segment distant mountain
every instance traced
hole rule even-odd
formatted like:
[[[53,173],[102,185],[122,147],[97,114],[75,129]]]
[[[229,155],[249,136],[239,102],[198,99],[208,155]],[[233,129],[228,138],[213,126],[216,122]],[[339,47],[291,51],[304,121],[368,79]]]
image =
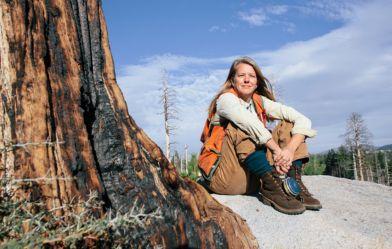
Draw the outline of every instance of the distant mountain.
[[[385,145],[377,148],[377,150],[392,150],[392,144],[387,144],[389,145]]]

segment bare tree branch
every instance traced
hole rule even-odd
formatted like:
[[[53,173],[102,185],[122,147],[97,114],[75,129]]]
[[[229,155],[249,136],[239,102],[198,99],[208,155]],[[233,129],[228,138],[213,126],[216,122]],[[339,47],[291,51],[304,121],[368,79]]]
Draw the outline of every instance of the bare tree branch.
[[[172,144],[174,144],[169,140],[171,139],[171,135],[174,135],[174,131],[176,130],[176,126],[172,125],[173,120],[178,120],[178,112],[176,108],[175,109],[176,94],[175,90],[169,87],[168,77],[167,73],[164,69],[163,71],[163,75],[162,80],[163,85],[162,89],[161,102],[163,106],[163,112],[160,114],[163,114],[164,118],[165,132],[166,148],[166,152],[165,154],[169,161],[171,160],[170,153],[170,149]]]
[[[372,135],[366,126],[365,122],[360,114],[353,112],[347,120],[346,127],[346,132],[343,136],[345,139],[345,143],[348,148],[353,154],[353,163],[354,177],[355,179],[364,180],[364,174],[366,171],[366,167],[364,164],[364,149],[370,146],[371,142]]]

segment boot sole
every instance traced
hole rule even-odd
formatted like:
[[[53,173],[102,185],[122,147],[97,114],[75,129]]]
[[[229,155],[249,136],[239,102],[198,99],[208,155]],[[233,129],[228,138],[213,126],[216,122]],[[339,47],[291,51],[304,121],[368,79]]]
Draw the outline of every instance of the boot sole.
[[[320,211],[318,210],[322,209],[322,205],[308,205],[302,204],[305,206],[306,210]]]
[[[259,200],[264,204],[272,207],[276,210],[282,213],[289,215],[298,215],[304,213],[306,209],[304,206],[303,209],[298,209],[294,210],[286,209],[276,204],[276,203],[269,199],[265,197],[260,193],[259,194]]]

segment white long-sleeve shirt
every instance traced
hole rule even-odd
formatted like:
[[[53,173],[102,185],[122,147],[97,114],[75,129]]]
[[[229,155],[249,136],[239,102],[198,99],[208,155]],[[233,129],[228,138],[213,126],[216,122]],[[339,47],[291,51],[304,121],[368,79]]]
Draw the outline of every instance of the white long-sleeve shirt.
[[[217,114],[221,117],[230,120],[246,133],[250,135],[253,140],[260,145],[264,144],[273,137],[270,132],[259,119],[256,112],[253,101],[248,103],[231,93],[224,93],[217,99]],[[292,130],[292,134],[302,134],[308,137],[313,137],[316,135],[316,131],[311,128],[311,121],[302,114],[293,108],[271,100],[261,95],[263,103],[263,106],[267,115],[276,119],[284,120],[292,122],[294,126]]]

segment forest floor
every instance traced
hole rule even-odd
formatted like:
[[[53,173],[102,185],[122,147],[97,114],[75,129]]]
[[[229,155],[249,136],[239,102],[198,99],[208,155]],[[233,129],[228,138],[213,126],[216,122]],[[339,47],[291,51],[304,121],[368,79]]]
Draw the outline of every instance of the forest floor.
[[[257,197],[249,196],[238,196],[213,195],[219,202],[229,207],[245,219],[258,241],[261,248],[386,248],[392,248],[392,187],[369,182],[364,182],[328,176],[303,176],[304,183],[315,197],[321,201],[323,208],[318,211],[307,211],[300,215],[287,215],[280,213],[258,201]]]

